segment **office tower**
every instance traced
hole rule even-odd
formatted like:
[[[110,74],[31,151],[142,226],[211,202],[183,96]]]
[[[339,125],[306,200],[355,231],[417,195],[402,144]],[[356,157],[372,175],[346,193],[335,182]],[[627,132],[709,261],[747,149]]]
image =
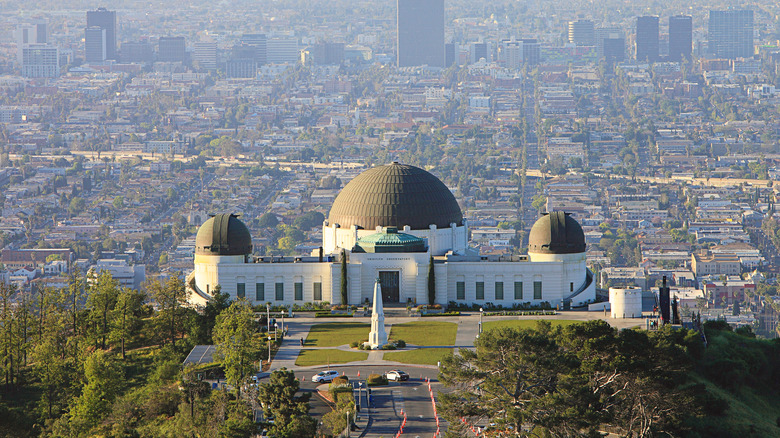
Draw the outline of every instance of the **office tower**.
[[[29,23],[21,23],[17,25],[15,32],[15,37],[17,45],[17,60],[19,64],[22,64],[23,50],[27,45],[34,44],[44,44],[47,42],[46,27],[45,23],[42,24],[38,23],[33,24]]]
[[[33,24],[35,25],[36,29],[36,43],[40,44],[44,44],[48,43],[48,28],[46,20],[35,20]]]
[[[708,32],[709,44],[709,52],[716,57],[732,59],[742,57],[748,57],[753,56],[754,52],[753,41],[753,10],[730,10],[716,11],[710,11]]]
[[[48,44],[41,44],[35,43],[26,45],[22,48],[22,76],[30,78],[45,78],[58,77],[60,73],[59,52],[58,48]]]
[[[449,67],[453,65],[457,62],[456,53],[456,43],[446,43],[445,46],[445,67]]]
[[[397,0],[397,66],[402,67],[418,66],[427,65],[433,67],[445,67],[444,16],[444,0]]]
[[[527,65],[537,65],[540,61],[540,45],[536,39],[522,39],[523,56],[523,62]]]
[[[154,54],[152,45],[147,41],[138,41],[136,42],[123,42],[121,46],[120,55],[121,62],[126,63],[150,63],[154,61]]]
[[[241,42],[248,45],[255,47],[256,52],[254,57],[258,65],[262,65],[268,63],[267,56],[267,36],[264,34],[246,34],[242,36]]]
[[[160,37],[158,43],[158,53],[157,60],[161,62],[185,62],[187,57],[186,48],[186,42],[184,37]]]
[[[599,58],[614,62],[622,62],[625,58],[625,36],[623,30],[617,27],[604,27],[595,30],[597,53]]]
[[[512,69],[518,69],[522,67],[523,61],[523,43],[512,38],[513,39],[506,39],[499,42],[498,49],[498,62],[504,67]]]
[[[87,63],[103,63],[107,58],[107,30],[101,27],[95,26],[93,27],[85,28],[85,58]]]
[[[582,20],[571,21],[568,24],[568,42],[580,46],[591,46],[595,44],[595,30],[593,21],[589,20]]]
[[[194,44],[193,57],[199,68],[205,70],[215,70],[217,67],[217,42],[199,42]]]
[[[243,58],[245,59],[231,59],[226,62],[226,76],[229,78],[255,78],[257,74],[257,62],[253,59]]]
[[[679,15],[669,17],[669,60],[678,62],[684,59],[690,60],[692,52],[692,16]]]
[[[284,36],[286,37],[276,37],[272,38],[267,41],[267,62],[276,64],[293,63],[297,63],[300,57],[300,50],[298,46],[298,41],[296,37]]]
[[[470,60],[471,63],[477,63],[480,59],[484,59],[489,62],[490,60],[488,53],[488,44],[484,42],[473,42],[469,44]]]
[[[87,28],[98,27],[105,29],[105,47],[106,55],[105,59],[116,60],[117,58],[117,35],[116,31],[117,27],[116,11],[109,11],[104,8],[98,8],[96,11],[87,11]]]
[[[642,62],[654,62],[658,60],[659,52],[659,18],[656,16],[644,16],[637,17],[635,47],[636,45],[636,60]]]
[[[344,43],[317,43],[308,50],[312,62],[317,65],[340,65],[344,60]]]

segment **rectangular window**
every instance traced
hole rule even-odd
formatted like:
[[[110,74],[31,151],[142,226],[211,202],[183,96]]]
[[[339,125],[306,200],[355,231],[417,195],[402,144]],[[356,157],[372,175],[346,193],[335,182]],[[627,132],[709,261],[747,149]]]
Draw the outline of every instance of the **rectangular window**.
[[[523,298],[523,282],[521,281],[518,281],[514,282],[514,299],[517,300],[522,300]]]
[[[237,294],[236,294],[238,298],[245,298],[246,293],[245,289],[245,283],[237,283]]]
[[[456,299],[459,300],[465,300],[465,282],[463,281],[458,281],[456,284]]]
[[[570,292],[573,292],[574,288],[574,284],[572,281],[570,284]]]
[[[256,283],[256,301],[263,301],[265,300],[264,287],[264,283]]]
[[[275,286],[275,299],[278,301],[283,301],[284,299],[284,283],[276,283]]]
[[[294,299],[297,301],[302,301],[303,299],[303,283],[295,283],[294,286]]]
[[[315,282],[313,285],[313,297],[314,301],[321,301],[322,299],[322,283],[320,282]]]
[[[542,299],[542,282],[540,281],[534,281],[534,300],[538,300]]]
[[[476,282],[476,300],[484,300],[484,282]]]
[[[495,282],[495,300],[503,300],[504,298],[504,290],[503,286],[504,286],[503,282]]]

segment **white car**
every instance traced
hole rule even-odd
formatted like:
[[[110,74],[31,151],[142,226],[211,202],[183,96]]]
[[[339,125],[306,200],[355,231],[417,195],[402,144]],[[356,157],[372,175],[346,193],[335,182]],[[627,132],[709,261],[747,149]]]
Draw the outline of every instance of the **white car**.
[[[393,370],[386,373],[385,376],[388,380],[399,382],[397,381],[404,381],[409,380],[409,375],[403,371],[399,370]]]
[[[330,370],[326,371],[323,371],[313,376],[312,377],[311,381],[315,383],[325,383],[332,382],[335,378],[339,376],[339,372],[334,370]]]

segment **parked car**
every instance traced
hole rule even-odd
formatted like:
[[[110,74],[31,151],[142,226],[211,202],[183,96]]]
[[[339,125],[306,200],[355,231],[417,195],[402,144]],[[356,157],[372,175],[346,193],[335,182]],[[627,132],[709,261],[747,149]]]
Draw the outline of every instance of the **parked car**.
[[[325,383],[332,382],[335,378],[339,376],[339,372],[334,370],[330,370],[326,371],[323,371],[313,376],[312,377],[311,381],[315,383]]]
[[[386,373],[385,376],[388,380],[397,381],[405,381],[409,379],[409,375],[406,373],[400,370],[391,370]]]

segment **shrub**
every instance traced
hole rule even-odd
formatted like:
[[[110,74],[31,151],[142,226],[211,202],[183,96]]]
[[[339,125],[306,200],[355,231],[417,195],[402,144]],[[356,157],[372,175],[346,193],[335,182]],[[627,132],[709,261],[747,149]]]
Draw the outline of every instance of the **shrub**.
[[[343,375],[336,378],[332,381],[332,385],[345,385],[349,383],[349,378],[345,375]]]
[[[353,341],[350,345],[351,348],[359,348],[361,344],[361,343],[357,341]]]
[[[381,347],[381,350],[396,350],[396,346],[392,344],[386,344]]]
[[[385,376],[378,374],[370,374],[367,380],[367,385],[370,386],[376,386],[387,385],[388,383],[387,379]]]
[[[349,393],[351,397],[353,389],[351,385],[343,383],[344,384],[336,384],[336,378],[329,386],[328,392],[333,402],[337,402],[339,398],[339,394],[344,393]]]
[[[405,348],[406,346],[406,342],[403,340],[399,340],[395,341],[395,346],[398,348]]]
[[[428,313],[420,315],[423,317],[432,317],[453,316],[459,316],[461,312],[457,311],[452,311],[454,312],[433,313]]]

